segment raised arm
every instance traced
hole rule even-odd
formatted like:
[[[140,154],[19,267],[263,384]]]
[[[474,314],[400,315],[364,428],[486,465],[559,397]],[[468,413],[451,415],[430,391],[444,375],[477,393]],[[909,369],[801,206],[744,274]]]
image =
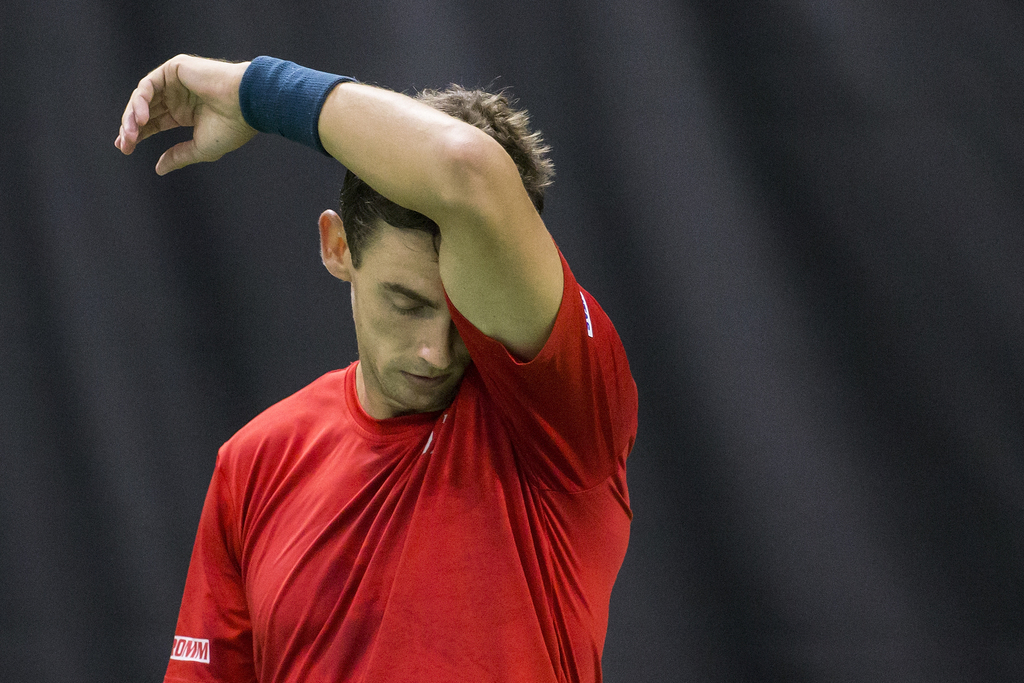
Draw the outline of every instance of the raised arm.
[[[545,342],[561,301],[562,273],[557,251],[521,180],[514,162],[497,142],[481,130],[403,95],[355,83],[336,88],[326,101],[319,120],[320,137],[326,150],[386,198],[431,218],[441,229],[440,259],[441,277],[449,297],[458,310],[481,331],[496,339],[521,358],[532,358]]]
[[[439,259],[442,282],[453,305],[480,330],[503,344],[520,359],[533,358],[546,341],[561,301],[562,272],[557,250],[525,190],[515,164],[501,146],[482,131],[404,95],[356,83],[346,83],[330,91],[319,116],[319,138],[326,150],[376,190],[395,203],[430,217],[441,229]],[[242,145],[254,134],[239,109],[238,89],[247,66],[179,56],[149,74],[134,92],[122,119],[122,128],[115,145],[129,154],[138,142],[155,133],[178,125],[195,126],[193,140],[171,148],[158,161],[157,172],[162,174],[197,161],[211,161]]]

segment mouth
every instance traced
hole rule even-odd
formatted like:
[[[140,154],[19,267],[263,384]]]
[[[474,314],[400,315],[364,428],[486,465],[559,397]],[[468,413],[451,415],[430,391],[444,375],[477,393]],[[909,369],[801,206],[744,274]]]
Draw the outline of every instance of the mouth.
[[[419,375],[402,371],[401,373],[406,380],[413,385],[425,389],[435,389],[443,385],[449,378],[448,374],[436,376],[427,376]]]

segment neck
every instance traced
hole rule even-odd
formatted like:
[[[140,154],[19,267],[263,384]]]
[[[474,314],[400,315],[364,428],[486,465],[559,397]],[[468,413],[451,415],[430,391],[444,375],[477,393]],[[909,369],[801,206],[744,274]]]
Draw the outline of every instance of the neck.
[[[379,415],[377,410],[375,410],[369,405],[363,372],[363,363],[358,363],[356,369],[356,383],[357,397],[360,405],[366,413],[375,419],[385,419],[388,415]]]

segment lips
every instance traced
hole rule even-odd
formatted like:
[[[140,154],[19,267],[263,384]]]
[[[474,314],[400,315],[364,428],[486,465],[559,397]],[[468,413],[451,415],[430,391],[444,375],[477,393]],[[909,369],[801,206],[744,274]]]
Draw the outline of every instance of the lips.
[[[446,374],[432,377],[414,374],[402,371],[402,375],[412,384],[423,388],[436,388],[442,386],[450,376]]]

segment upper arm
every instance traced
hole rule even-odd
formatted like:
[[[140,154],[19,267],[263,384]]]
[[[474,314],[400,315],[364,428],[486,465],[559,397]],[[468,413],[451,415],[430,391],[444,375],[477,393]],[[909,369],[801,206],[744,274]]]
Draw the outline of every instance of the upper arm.
[[[236,506],[231,484],[232,476],[226,463],[229,446],[225,445],[219,456],[203,506],[184,589],[175,635],[207,642],[203,658],[188,657],[170,659],[166,674],[167,680],[194,680],[201,677],[216,680],[249,681],[255,679],[252,627],[244,584],[239,567],[240,543],[237,532]],[[180,646],[176,637],[176,648]]]
[[[452,303],[466,319],[484,334],[500,342],[515,356],[523,360],[532,359],[545,344],[559,309],[563,289],[562,268],[557,249],[523,184],[515,164],[502,147],[483,132],[472,128],[465,139],[453,144],[449,160],[455,195],[436,219],[442,234],[439,255],[442,282]]]

